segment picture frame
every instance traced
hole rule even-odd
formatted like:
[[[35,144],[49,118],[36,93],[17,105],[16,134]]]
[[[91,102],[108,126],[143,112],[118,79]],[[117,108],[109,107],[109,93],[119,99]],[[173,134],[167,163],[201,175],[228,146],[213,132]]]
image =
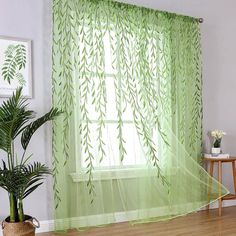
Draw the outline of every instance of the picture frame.
[[[4,36],[0,36],[0,97],[8,97],[12,96],[13,92],[19,87],[23,87],[22,92],[24,97],[28,98],[32,98],[32,48],[31,50],[32,45],[32,41],[28,39],[17,38]]]

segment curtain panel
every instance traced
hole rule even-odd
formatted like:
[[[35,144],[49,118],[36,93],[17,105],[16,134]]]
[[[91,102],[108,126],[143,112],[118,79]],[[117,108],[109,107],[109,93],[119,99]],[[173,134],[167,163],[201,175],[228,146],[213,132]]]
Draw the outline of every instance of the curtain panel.
[[[121,221],[146,222],[169,219],[195,211],[228,193],[227,189],[209,176],[199,163],[201,159],[202,145],[202,70],[199,22],[193,18],[144,8],[106,0],[54,0],[53,15],[53,99],[54,105],[64,111],[63,116],[55,121],[53,131],[55,211],[56,229],[62,230],[107,224]]]

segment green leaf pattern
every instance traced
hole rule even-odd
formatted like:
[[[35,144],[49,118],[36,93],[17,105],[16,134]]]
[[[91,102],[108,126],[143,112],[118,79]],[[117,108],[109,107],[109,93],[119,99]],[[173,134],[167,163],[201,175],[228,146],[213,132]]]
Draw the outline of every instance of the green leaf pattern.
[[[22,69],[24,69],[26,65],[26,49],[24,45],[20,44],[16,45],[9,45],[5,51],[5,56],[3,65],[2,68],[1,67],[3,79],[6,80],[10,85],[12,80],[17,79],[18,81],[21,86],[24,86],[26,82],[24,78],[22,73]]]
[[[55,185],[57,184],[58,170],[70,158],[75,158],[72,154],[75,145],[80,147],[79,158],[83,158],[87,162],[88,187],[91,195],[95,195],[93,180],[94,161],[109,158],[106,154],[105,148],[106,144],[103,137],[105,128],[107,101],[106,80],[105,57],[104,37],[108,34],[110,47],[110,56],[115,90],[117,118],[117,128],[121,163],[127,157],[123,132],[123,115],[128,105],[131,107],[135,126],[147,158],[157,170],[157,174],[164,185],[168,183],[161,168],[158,153],[158,143],[165,143],[166,154],[171,141],[167,133],[169,126],[192,157],[196,159],[201,155],[202,125],[202,106],[201,95],[202,91],[200,33],[198,21],[192,18],[147,9],[106,0],[102,1],[82,0],[54,0],[53,78],[53,95],[54,103],[57,107],[65,112],[64,118],[54,123],[54,168]],[[92,127],[90,113],[91,108],[96,111],[98,122],[96,132],[98,144],[96,148],[92,143],[91,132]],[[75,128],[79,128],[80,141],[75,144],[70,140]],[[153,134],[156,130],[160,135],[160,140],[155,140]],[[86,155],[81,157],[82,149]]]

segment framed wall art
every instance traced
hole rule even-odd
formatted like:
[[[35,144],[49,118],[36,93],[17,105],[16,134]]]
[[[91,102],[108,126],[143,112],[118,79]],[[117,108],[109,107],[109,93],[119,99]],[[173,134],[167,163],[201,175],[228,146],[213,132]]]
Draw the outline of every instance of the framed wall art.
[[[23,95],[28,98],[32,98],[32,75],[31,44],[31,40],[23,39],[8,37],[0,36],[0,97],[7,97],[11,96],[14,91],[15,91],[17,87],[23,87]]]

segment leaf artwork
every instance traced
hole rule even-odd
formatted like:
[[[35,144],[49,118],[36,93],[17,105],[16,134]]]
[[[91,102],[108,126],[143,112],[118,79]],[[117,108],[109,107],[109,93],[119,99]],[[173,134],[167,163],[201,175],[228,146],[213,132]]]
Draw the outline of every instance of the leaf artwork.
[[[5,55],[4,61],[3,65],[1,69],[2,75],[4,80],[11,84],[12,80],[16,79],[22,87],[23,86],[26,84],[25,78],[23,77],[22,70],[25,68],[26,64],[26,49],[24,45],[20,44],[17,45],[9,45],[5,51],[4,53]]]
[[[22,73],[18,72],[15,77],[18,81],[21,86],[25,86],[26,84],[26,82]]]

